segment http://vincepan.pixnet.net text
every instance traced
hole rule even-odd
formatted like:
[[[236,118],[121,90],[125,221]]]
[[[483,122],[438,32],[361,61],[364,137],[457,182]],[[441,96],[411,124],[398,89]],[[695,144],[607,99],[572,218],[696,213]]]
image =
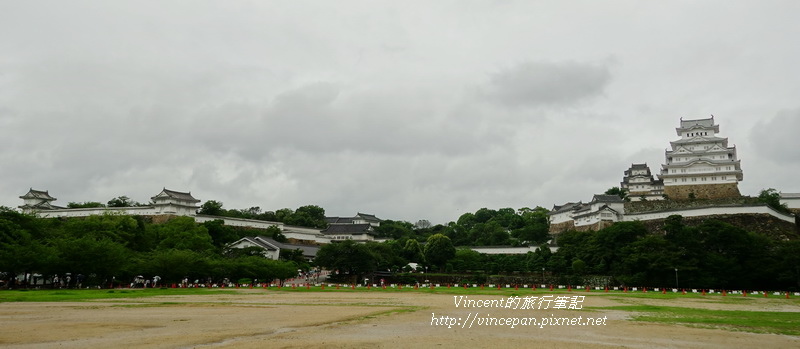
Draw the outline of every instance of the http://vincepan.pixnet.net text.
[[[606,326],[607,316],[597,317],[575,316],[557,316],[551,313],[546,315],[547,310],[581,310],[586,296],[548,296],[527,296],[523,297],[515,296],[496,299],[478,299],[467,296],[453,296],[455,308],[463,308],[477,311],[471,311],[464,316],[455,316],[432,313],[430,326],[442,326],[448,328],[468,328],[490,326],[504,326],[512,328],[523,327],[529,327],[544,328],[548,326]],[[514,315],[508,316],[491,315],[492,311],[505,311],[508,310],[514,311]],[[543,317],[540,313],[543,309],[545,313]]]

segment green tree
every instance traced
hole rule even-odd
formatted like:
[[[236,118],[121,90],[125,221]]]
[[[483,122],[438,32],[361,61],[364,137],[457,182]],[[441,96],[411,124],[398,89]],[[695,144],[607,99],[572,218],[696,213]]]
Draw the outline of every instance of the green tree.
[[[99,202],[70,202],[67,204],[67,208],[98,208],[105,207],[105,205]]]
[[[428,263],[441,269],[447,262],[449,260],[455,256],[455,249],[450,238],[442,234],[435,234],[428,238],[423,250],[425,258]]]
[[[119,243],[127,247],[133,247],[142,242],[143,236],[143,232],[138,221],[130,216],[110,212],[100,215],[94,215],[83,218],[71,219],[64,222],[62,227],[64,233],[71,237],[77,238],[86,237],[90,237],[96,240],[105,239],[109,239],[114,242]]]
[[[352,277],[351,281],[355,283],[361,278],[361,276],[376,269],[376,258],[369,250],[366,245],[359,244],[351,240],[346,240],[342,242],[333,243],[321,246],[315,258],[315,263],[319,266],[332,270],[337,270],[341,273],[347,273]]]
[[[202,222],[202,226],[205,227],[212,240],[213,245],[220,248],[236,241],[240,238],[235,228],[224,224],[224,221],[220,219]]]
[[[200,214],[214,216],[225,216],[225,211],[223,208],[223,202],[213,200],[209,200],[202,204],[198,213]]]
[[[196,278],[201,278],[210,275],[210,267],[212,263],[203,253],[182,249],[162,249],[138,256],[134,273],[135,274],[157,275],[162,277],[163,282],[178,282],[185,277]]]
[[[55,258],[57,253],[56,249],[41,242],[37,237],[42,235],[37,224],[38,218],[20,213],[5,207],[0,207],[0,269],[11,277],[23,272],[46,271],[58,264]]]
[[[403,247],[402,256],[410,262],[418,263],[422,263],[425,261],[423,251],[418,241],[413,239],[408,239],[405,243]]]
[[[292,215],[285,219],[284,223],[292,225],[316,228],[324,228],[328,226],[325,220],[325,212],[323,208],[315,205],[306,205],[296,209]]]
[[[456,251],[454,256],[451,261],[454,271],[462,272],[484,270],[486,269],[485,263],[485,259],[483,255],[469,248],[458,248]]]
[[[608,195],[617,195],[624,200],[627,196],[627,191],[618,187],[613,187],[609,189],[603,194]]]
[[[545,242],[550,239],[549,228],[548,210],[541,207],[537,207],[534,209],[525,208],[518,210],[518,211],[522,221],[522,227],[512,231],[511,235],[521,241],[540,244]]]
[[[155,227],[162,241],[158,245],[158,249],[176,249],[191,250],[196,252],[213,251],[214,247],[211,237],[206,228],[200,225],[196,224],[192,217],[177,217]]]
[[[394,239],[400,239],[404,237],[411,237],[414,233],[414,227],[410,222],[387,220],[382,222],[380,226],[374,228],[377,235],[383,237],[388,237]]]
[[[779,212],[790,214],[791,212],[786,204],[782,204],[780,201],[780,193],[773,188],[769,188],[761,191],[758,197],[759,201],[764,203],[768,206]]]
[[[110,207],[128,207],[137,206],[140,205],[136,202],[131,200],[129,197],[125,196],[119,196],[108,201],[107,206]]]
[[[124,274],[130,260],[130,250],[120,243],[104,238],[97,239],[91,236],[85,236],[78,238],[60,238],[52,241],[54,248],[58,250],[58,259],[57,266],[53,267],[51,271],[62,274],[70,272],[74,274],[96,275],[96,281],[106,280],[113,276],[120,276]]]

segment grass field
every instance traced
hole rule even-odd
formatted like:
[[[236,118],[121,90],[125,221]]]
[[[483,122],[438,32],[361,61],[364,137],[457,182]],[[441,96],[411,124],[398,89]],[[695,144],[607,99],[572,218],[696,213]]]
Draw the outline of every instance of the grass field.
[[[648,322],[758,333],[769,333],[796,336],[800,336],[800,297],[794,296],[754,296],[710,294],[689,293],[633,292],[574,291],[541,289],[487,288],[458,288],[454,287],[424,288],[415,289],[411,287],[395,288],[367,287],[332,287],[310,286],[312,287],[254,289],[244,293],[236,289],[213,288],[114,289],[58,290],[10,290],[0,291],[0,302],[74,302],[163,296],[235,294],[242,297],[272,292],[311,293],[335,293],[340,292],[369,294],[374,293],[415,293],[453,295],[479,295],[513,297],[552,295],[579,295],[595,297],[608,297],[627,305],[586,309],[592,311],[613,310],[630,312],[630,321]],[[780,311],[735,310],[740,307],[754,305],[761,309],[781,308]]]

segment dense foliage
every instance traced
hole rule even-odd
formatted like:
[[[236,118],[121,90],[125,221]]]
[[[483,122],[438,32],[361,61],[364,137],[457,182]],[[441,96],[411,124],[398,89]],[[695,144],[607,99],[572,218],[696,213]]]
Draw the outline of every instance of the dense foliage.
[[[666,218],[664,225],[665,234],[651,234],[640,222],[620,222],[596,232],[569,231],[561,234],[558,239],[560,248],[546,263],[548,269],[560,273],[609,275],[616,284],[643,285],[670,287],[772,289],[797,288],[800,284],[800,240],[777,241],[760,234],[749,232],[718,220],[708,220],[697,226],[684,225],[682,217],[676,215]],[[575,261],[582,261],[585,265],[583,272],[575,269]]]
[[[324,228],[328,225],[325,221],[325,212],[323,208],[315,205],[308,205],[300,207],[295,210],[287,208],[280,209],[276,211],[262,211],[260,207],[251,207],[247,209],[223,209],[223,203],[215,200],[209,200],[202,204],[198,212],[200,214],[215,216],[261,220],[275,222],[281,222],[290,225],[317,228]]]
[[[161,224],[152,224],[142,217],[110,214],[68,219],[38,218],[0,207],[0,271],[6,275],[3,279],[12,279],[15,275],[30,273],[42,280],[51,280],[56,275],[72,275],[75,281],[78,275],[84,275],[84,285],[108,285],[114,282],[128,284],[134,276],[141,275],[150,278],[158,274],[163,282],[178,282],[185,278],[192,280],[237,280],[243,278],[269,280],[294,276],[298,268],[309,267],[295,262],[267,260],[261,256],[226,254],[225,245],[238,240],[241,236],[253,235],[253,231],[223,225],[220,220],[197,224],[192,217],[177,217]],[[280,229],[258,233],[280,239]]]
[[[567,231],[557,236],[559,251],[553,252],[546,246],[523,255],[495,255],[481,254],[463,246],[542,244],[550,239],[546,209],[480,209],[446,225],[433,225],[423,220],[416,223],[386,220],[376,230],[376,234],[393,240],[362,244],[346,241],[321,246],[315,265],[337,271],[342,280],[357,282],[366,276],[375,277],[406,272],[422,274],[462,275],[464,280],[484,280],[500,273],[527,282],[586,284],[591,285],[638,285],[660,287],[763,289],[800,289],[800,239],[777,240],[716,220],[708,220],[693,226],[686,225],[681,216],[671,216],[664,221],[662,233],[652,233],[640,222],[620,222],[596,232]],[[175,282],[186,277],[193,279],[250,278],[264,280],[294,276],[295,270],[309,268],[298,251],[281,251],[281,261],[267,261],[254,249],[226,251],[224,246],[244,236],[266,235],[285,242],[279,228],[257,231],[227,226],[220,220],[197,224],[191,217],[179,217],[155,225],[146,218],[113,214],[72,219],[42,219],[3,208],[0,212],[0,271],[10,275],[28,272],[39,273],[46,277],[70,273],[91,276],[91,283],[104,284],[112,280],[127,282],[135,275],[160,275],[165,282]],[[278,221],[296,225],[318,226],[324,223],[324,209],[314,205],[263,213],[257,207],[246,210],[224,210],[221,203],[212,200],[203,205],[200,213]],[[766,190],[759,199],[772,206],[777,202],[774,191]]]

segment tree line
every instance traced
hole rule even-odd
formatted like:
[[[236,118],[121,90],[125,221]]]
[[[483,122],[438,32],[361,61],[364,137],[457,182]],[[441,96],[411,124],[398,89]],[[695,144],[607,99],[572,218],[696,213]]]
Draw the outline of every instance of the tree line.
[[[559,249],[554,253],[546,244],[527,254],[507,255],[481,254],[467,247],[455,247],[454,240],[442,233],[432,235],[422,243],[407,237],[380,243],[372,242],[361,244],[350,241],[322,246],[315,262],[322,267],[342,272],[352,282],[368,275],[391,273],[416,272],[457,274],[473,283],[492,275],[513,275],[527,283],[552,283],[600,286],[640,286],[680,288],[800,290],[800,239],[785,240],[773,239],[763,234],[750,232],[720,220],[710,219],[695,225],[686,225],[682,216],[674,215],[663,221],[662,233],[652,232],[641,222],[619,222],[598,231],[567,231],[557,235]],[[420,266],[415,270],[408,267],[409,263],[416,263]]]
[[[153,224],[147,217],[110,214],[68,219],[54,218],[42,218],[20,213],[8,208],[0,207],[0,271],[8,283],[13,283],[15,275],[32,274],[42,279],[51,280],[54,275],[82,275],[86,277],[84,285],[98,285],[107,286],[114,282],[125,284],[138,275],[160,276],[165,283],[178,282],[185,278],[192,280],[237,280],[243,278],[266,280],[290,278],[296,275],[298,269],[308,269],[310,265],[289,250],[283,261],[274,261],[257,254],[228,250],[226,246],[244,236],[256,235],[253,230],[226,226],[219,220],[197,224],[192,217],[176,217],[160,224]],[[284,240],[277,227],[256,233]]]

